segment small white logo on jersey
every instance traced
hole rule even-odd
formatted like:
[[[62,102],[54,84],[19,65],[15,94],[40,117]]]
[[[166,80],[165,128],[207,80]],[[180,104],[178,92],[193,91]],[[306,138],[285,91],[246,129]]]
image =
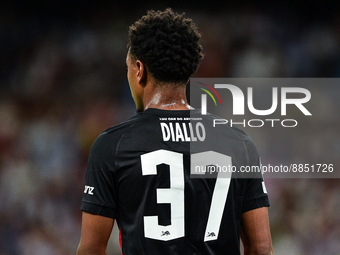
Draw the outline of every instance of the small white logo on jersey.
[[[86,184],[84,191],[84,193],[86,193],[90,195],[94,195],[93,194],[94,187],[88,186]]]
[[[262,183],[263,192],[266,193],[267,193],[267,191],[264,181]]]

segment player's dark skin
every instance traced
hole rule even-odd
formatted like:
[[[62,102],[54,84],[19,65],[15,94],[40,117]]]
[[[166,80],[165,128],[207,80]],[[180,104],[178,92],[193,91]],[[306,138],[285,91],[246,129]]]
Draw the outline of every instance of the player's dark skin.
[[[144,64],[140,60],[133,58],[128,52],[126,62],[128,69],[128,79],[132,95],[138,111],[142,111],[150,108],[154,108],[166,110],[188,110],[190,107],[186,99],[185,90],[185,84],[163,84],[160,86],[155,80]],[[243,243],[245,255],[268,255],[273,254],[273,250],[269,225],[268,207],[262,207],[242,213],[241,224],[241,238]],[[114,219],[83,212],[81,238],[77,253],[77,255],[105,255],[108,242],[114,223]]]
[[[185,84],[171,84],[173,83],[159,85],[155,80],[148,70],[146,66],[139,60],[133,61],[134,58],[130,56],[130,52],[127,55],[126,63],[128,67],[128,74],[127,74],[131,90],[132,95],[136,104],[137,110],[141,111],[145,110],[149,108],[154,108],[166,110],[186,110],[191,109],[186,99],[185,90]]]

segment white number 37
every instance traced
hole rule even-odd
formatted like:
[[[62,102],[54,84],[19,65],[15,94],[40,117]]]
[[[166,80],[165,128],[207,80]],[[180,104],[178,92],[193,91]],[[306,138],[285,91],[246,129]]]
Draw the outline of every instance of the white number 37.
[[[157,175],[157,165],[164,164],[169,165],[170,173],[170,188],[157,188],[156,192],[157,198],[157,203],[161,204],[165,203],[169,203],[171,207],[171,225],[163,226],[158,224],[158,216],[144,216],[144,231],[145,237],[158,240],[166,241],[171,240],[185,236],[184,203],[184,188],[185,184],[184,177],[183,154],[166,150],[158,150],[141,155],[142,175]],[[230,185],[231,175],[221,178],[220,172],[217,177],[215,187],[213,192],[211,204],[204,237],[204,241],[217,240],[224,209]],[[210,159],[215,162],[204,162],[205,166],[214,164],[223,165],[231,165],[231,157],[212,151],[192,154],[190,159],[197,158]]]

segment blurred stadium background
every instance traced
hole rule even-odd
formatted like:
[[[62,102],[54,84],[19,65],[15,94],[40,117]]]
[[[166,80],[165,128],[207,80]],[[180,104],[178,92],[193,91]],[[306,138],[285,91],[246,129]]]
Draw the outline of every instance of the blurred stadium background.
[[[0,5],[0,221],[0,255],[34,254],[39,255],[63,255],[74,254],[80,238],[81,213],[79,209],[82,196],[87,158],[91,144],[101,131],[134,115],[134,106],[127,83],[125,62],[128,26],[149,9],[163,9],[168,6],[193,18],[203,35],[203,44],[206,56],[195,77],[340,77],[340,18],[338,5],[327,1],[299,1],[287,3],[278,1],[270,5],[255,5],[248,1],[217,3],[202,1],[182,3],[178,1],[148,2],[82,1],[3,1]],[[332,255],[340,254],[340,179],[269,179],[265,182],[271,199],[270,216],[275,254],[307,255],[322,254]],[[272,139],[270,126],[250,131],[253,139],[258,146],[263,163],[269,162],[290,163],[292,159],[298,160],[300,156],[311,163],[324,160],[339,166],[340,144],[340,121],[339,88],[335,86],[323,91],[321,87],[312,92],[314,110],[319,112],[316,126],[304,125],[306,137],[287,142],[285,133]],[[119,254],[116,231],[109,245],[108,254]],[[298,154],[293,157],[292,150]]]

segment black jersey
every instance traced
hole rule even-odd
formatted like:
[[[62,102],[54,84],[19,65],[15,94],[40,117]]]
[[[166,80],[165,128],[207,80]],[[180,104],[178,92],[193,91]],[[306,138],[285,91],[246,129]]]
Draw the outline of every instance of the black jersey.
[[[239,174],[242,167],[260,165],[259,155],[252,140],[240,129],[226,125],[213,125],[214,115],[201,115],[198,110],[173,111],[154,109],[147,109],[121,124],[107,129],[97,138],[91,149],[86,176],[86,182],[81,209],[87,212],[117,219],[120,231],[122,254],[127,255],[174,255],[179,254],[194,255],[240,254],[240,239],[239,232],[242,213],[259,207],[270,206],[261,173],[254,173],[251,177],[233,173],[232,176],[222,178],[207,171],[207,167],[214,164],[213,160],[217,160],[220,165],[225,162],[232,166]],[[194,167],[190,163],[194,161],[203,165]],[[201,169],[200,173],[194,172]]]

